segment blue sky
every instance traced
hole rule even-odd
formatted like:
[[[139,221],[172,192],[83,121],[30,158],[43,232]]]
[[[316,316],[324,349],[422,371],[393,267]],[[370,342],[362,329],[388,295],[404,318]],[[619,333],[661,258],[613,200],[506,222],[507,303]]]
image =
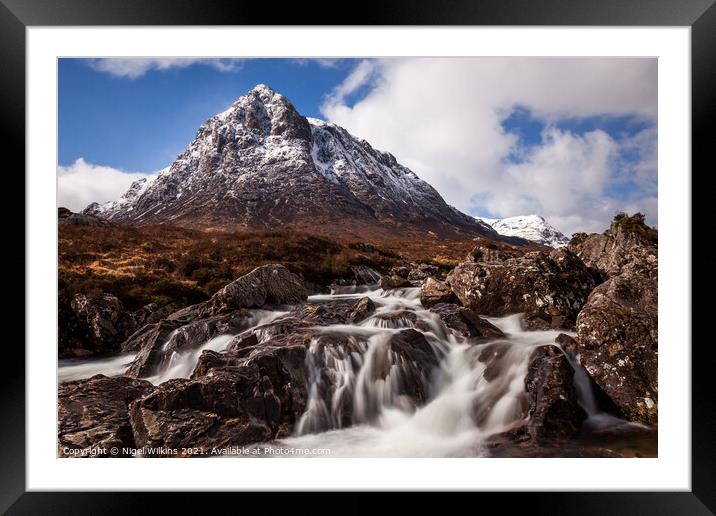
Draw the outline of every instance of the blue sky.
[[[263,59],[243,61],[233,70],[223,71],[201,64],[159,71],[151,71],[137,78],[123,77],[95,70],[86,59],[61,59],[59,63],[59,165],[69,165],[81,157],[92,163],[110,166],[129,171],[154,171],[167,166],[191,141],[200,125],[210,117],[224,109],[260,81],[289,97],[302,115],[320,117],[319,107],[323,96],[343,80],[351,63],[338,61],[333,67],[322,66],[314,61]]]
[[[61,59],[59,63],[59,114],[58,170],[61,200],[76,210],[91,200],[102,202],[118,197],[133,179],[168,166],[191,141],[201,123],[222,110],[257,83],[264,83],[288,97],[302,114],[334,121],[378,148],[389,151],[440,191],[448,202],[473,215],[499,217],[538,212],[566,231],[601,228],[615,211],[641,209],[656,223],[656,63],[649,60],[533,60],[505,59],[304,60],[286,59],[204,60]]]

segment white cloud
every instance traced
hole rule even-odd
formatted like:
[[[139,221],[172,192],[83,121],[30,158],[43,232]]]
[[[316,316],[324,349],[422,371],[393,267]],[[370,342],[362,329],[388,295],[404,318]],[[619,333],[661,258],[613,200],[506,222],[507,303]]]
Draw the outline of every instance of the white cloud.
[[[300,66],[304,66],[309,63],[313,63],[317,64],[320,68],[332,69],[337,68],[344,60],[344,58],[294,58],[292,61]]]
[[[389,151],[437,189],[449,203],[466,212],[502,217],[539,212],[564,232],[603,229],[617,210],[643,210],[651,223],[656,223],[656,146],[657,66],[654,59],[498,58],[415,58],[361,61],[343,83],[332,92],[321,108],[325,117],[379,148]],[[630,138],[617,141],[601,130],[579,135],[553,127],[559,119],[600,115],[633,115],[647,122],[649,128]],[[505,132],[501,122],[517,106],[525,107],[547,124],[540,146],[522,149],[515,134]],[[345,98],[366,83],[373,89],[352,107]],[[626,200],[613,189],[629,181],[640,187]],[[515,165],[508,157],[518,155],[521,163]]]
[[[235,71],[242,66],[243,59],[205,58],[99,58],[87,60],[88,64],[95,70],[111,74],[115,76],[133,79],[137,78],[152,70],[166,70],[174,68],[185,68],[195,64],[199,64],[211,67],[222,72]]]
[[[325,111],[344,108],[343,104],[347,96],[353,93],[362,86],[368,84],[376,70],[375,62],[368,60],[363,60],[358,63],[347,77],[327,96],[326,101],[322,108]]]
[[[152,174],[133,173],[125,172],[111,167],[95,165],[87,162],[81,157],[70,166],[57,166],[58,196],[58,206],[64,206],[73,211],[81,211],[89,204],[93,202],[103,202],[116,200],[125,193],[133,181],[146,177],[150,177]]]

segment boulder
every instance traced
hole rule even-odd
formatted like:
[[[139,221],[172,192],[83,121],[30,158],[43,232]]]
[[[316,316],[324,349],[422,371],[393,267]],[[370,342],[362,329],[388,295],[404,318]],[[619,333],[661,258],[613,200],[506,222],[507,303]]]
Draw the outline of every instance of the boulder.
[[[470,251],[466,257],[466,262],[483,263],[492,263],[501,262],[511,258],[517,257],[524,253],[516,251],[511,251],[490,247],[483,245],[478,245]]]
[[[388,276],[396,276],[400,277],[407,278],[411,271],[411,267],[407,265],[399,265],[390,268],[388,272]]]
[[[348,299],[341,299],[318,303],[306,303],[298,306],[291,310],[283,319],[289,320],[294,319],[298,320],[300,326],[324,326],[336,324],[347,324],[359,322],[372,314],[375,310],[375,305],[370,298],[365,297],[358,300]]]
[[[527,423],[527,430],[531,438],[538,443],[547,441],[570,438],[578,433],[587,415],[578,402],[577,393],[574,383],[574,371],[566,356],[557,346],[545,345],[536,348],[531,355],[525,380],[525,385],[529,402],[529,419]]]
[[[250,272],[225,286],[214,294],[202,309],[203,315],[214,315],[242,308],[262,307],[268,305],[276,306],[299,303],[306,300],[308,292],[302,280],[282,265],[278,264],[259,266]]]
[[[657,425],[658,399],[658,309],[657,280],[643,274],[625,271],[595,288],[577,319],[576,356],[595,382],[612,400],[630,421],[651,425]]]
[[[107,294],[89,296],[82,294],[77,294],[68,305],[60,301],[59,320],[60,320],[58,346],[60,357],[85,356],[113,353],[119,351],[121,342],[136,329],[136,324],[130,314],[124,310],[122,303],[117,297]]]
[[[511,348],[511,344],[507,342],[495,342],[486,345],[480,348],[480,352],[478,356],[478,361],[485,364],[485,368],[482,375],[484,379],[489,382],[499,377],[506,367],[504,360],[505,356]]]
[[[425,263],[421,263],[416,265],[410,269],[407,275],[402,275],[403,277],[407,277],[407,279],[414,281],[424,280],[429,277],[438,277],[440,274],[440,270],[437,266]]]
[[[154,388],[149,382],[123,377],[110,378],[100,375],[87,379],[63,383],[58,386],[58,454],[63,457],[96,457],[127,456],[132,455],[123,448],[133,448],[135,444],[129,419],[128,406],[131,402],[149,394]],[[112,447],[117,447],[118,455],[111,455]]]
[[[542,311],[554,319],[553,327],[573,328],[577,316],[595,284],[594,277],[577,256],[563,247],[546,254],[539,251],[527,253],[520,257],[488,262],[464,262],[456,267],[449,275],[446,282],[462,305],[484,315],[501,316],[513,313]]]
[[[589,267],[604,277],[612,277],[619,274],[626,269],[652,277],[656,277],[658,261],[657,257],[658,235],[657,231],[645,224],[643,215],[638,213],[631,216],[621,214],[617,216],[606,231],[601,234],[591,234],[579,233],[575,234],[567,246],[569,250],[575,253]]]
[[[306,348],[304,344],[292,345],[285,342],[281,345],[221,353],[207,351],[203,353],[191,379],[168,380],[157,387],[152,394],[130,405],[130,418],[137,444],[141,447],[165,447],[176,449],[187,446],[210,453],[213,448],[240,446],[276,439],[290,435],[297,419],[304,411],[307,393],[304,366]]]
[[[349,321],[354,323],[359,322],[365,319],[375,312],[376,307],[373,301],[368,297],[363,297],[353,304],[351,312],[348,317]]]
[[[379,281],[381,274],[374,269],[368,266],[364,265],[356,265],[351,267],[351,271],[353,275],[355,284],[358,285],[375,285]]]
[[[438,367],[438,360],[436,354],[422,332],[412,329],[406,329],[393,334],[388,341],[389,352],[392,356],[391,363],[400,367],[400,374],[394,377],[397,383],[394,394],[406,398],[415,407],[423,404],[427,401],[430,377],[434,369]],[[373,380],[385,380],[391,370],[388,362],[382,362],[383,367],[378,366],[373,368]]]
[[[421,291],[421,303],[424,307],[428,308],[439,303],[449,303],[456,302],[457,298],[452,291],[450,287],[440,282],[433,277],[429,277],[422,282]]]
[[[384,290],[389,290],[401,288],[412,287],[412,283],[408,279],[398,276],[386,276],[381,276],[379,283],[380,287]]]
[[[451,303],[439,303],[431,308],[430,311],[437,314],[445,325],[451,330],[460,336],[472,339],[491,339],[504,337],[504,333],[498,328],[486,320],[481,318],[476,312]]]
[[[350,324],[359,322],[370,316],[375,310],[375,305],[370,298],[365,297],[358,300],[348,299],[340,299],[318,303],[306,303],[296,306],[286,314],[270,322],[252,329],[239,335],[229,343],[228,348],[239,348],[244,347],[243,342],[253,334],[260,344],[278,336],[293,333],[308,328],[319,326],[326,326],[338,324]]]
[[[573,356],[576,355],[578,343],[574,338],[564,333],[560,333],[555,339],[556,344],[560,345],[563,350]]]
[[[382,313],[375,315],[372,320],[378,327],[397,329],[408,328],[416,328],[425,331],[431,331],[430,325],[425,321],[419,318],[415,311],[410,310],[406,310],[394,311]]]
[[[247,328],[250,317],[248,311],[238,310],[232,314],[210,317],[203,319],[197,319],[183,325],[181,320],[172,320],[168,319],[144,327],[134,334],[122,346],[127,351],[138,351],[137,355],[125,374],[131,377],[148,377],[156,374],[169,364],[172,355],[176,352],[182,353],[197,349],[209,340],[217,336],[227,334],[235,334]]]
[[[160,321],[168,317],[172,314],[177,312],[180,307],[175,303],[169,303],[162,306],[154,302],[146,305],[131,313],[131,316],[134,321],[136,329],[148,324],[152,324]]]

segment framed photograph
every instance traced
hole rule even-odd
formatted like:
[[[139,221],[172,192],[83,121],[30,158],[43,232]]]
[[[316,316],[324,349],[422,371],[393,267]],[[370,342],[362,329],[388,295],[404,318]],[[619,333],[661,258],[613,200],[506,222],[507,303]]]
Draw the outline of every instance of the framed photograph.
[[[316,19],[295,5],[267,17],[266,6],[162,2],[2,1],[4,142],[21,158],[15,169],[25,171],[26,283],[25,350],[13,349],[3,388],[3,512],[128,513],[144,491],[472,491],[533,512],[712,514],[714,463],[708,346],[692,346],[691,268],[692,169],[706,160],[706,128],[713,123],[715,8],[710,0],[604,3],[539,1],[514,4],[456,2],[447,7],[392,2],[345,20]]]

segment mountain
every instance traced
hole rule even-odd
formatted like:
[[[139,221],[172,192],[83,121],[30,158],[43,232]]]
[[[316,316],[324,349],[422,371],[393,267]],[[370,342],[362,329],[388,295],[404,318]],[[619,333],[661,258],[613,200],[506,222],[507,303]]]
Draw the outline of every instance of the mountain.
[[[358,139],[339,126],[300,115],[288,99],[265,85],[257,85],[228,109],[205,122],[190,145],[170,166],[152,177],[134,182],[120,200],[88,206],[83,213],[122,223],[137,224],[164,223],[203,228],[293,229],[352,237],[380,236],[384,237],[411,236],[476,237],[506,240],[490,227],[448,205],[434,188],[396,161],[394,155],[374,149],[367,141]]]
[[[518,237],[552,247],[560,247],[565,245],[571,240],[552,226],[542,217],[538,215],[525,215],[499,219],[477,218],[481,221],[490,225],[500,234],[505,236]]]

